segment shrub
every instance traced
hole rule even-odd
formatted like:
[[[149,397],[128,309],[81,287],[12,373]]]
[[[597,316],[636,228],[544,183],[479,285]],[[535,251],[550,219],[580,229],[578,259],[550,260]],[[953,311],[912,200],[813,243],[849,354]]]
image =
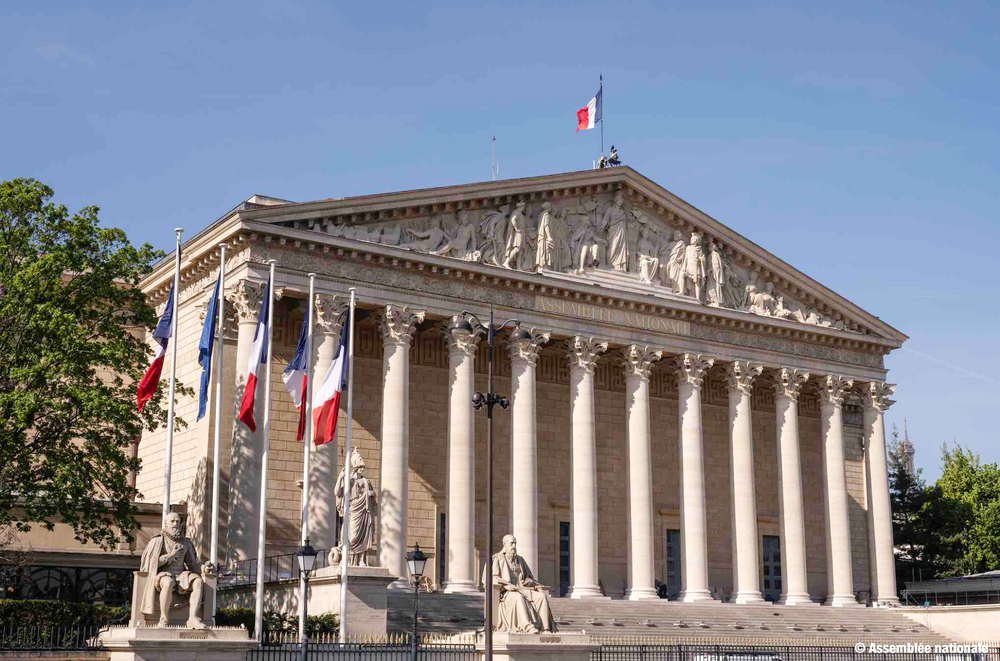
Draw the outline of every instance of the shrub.
[[[244,626],[254,637],[255,610],[251,608],[221,608],[217,611],[216,618],[217,625],[232,626]],[[298,634],[298,614],[284,614],[268,611],[264,617],[265,630],[276,632],[283,632],[291,634]],[[310,616],[307,621],[307,635],[311,637],[321,634],[336,634],[339,630],[337,614],[331,613],[315,616]]]
[[[129,609],[125,607],[115,607],[82,603],[48,600],[0,600],[0,626],[71,625],[102,625],[111,622],[123,622],[129,616]]]

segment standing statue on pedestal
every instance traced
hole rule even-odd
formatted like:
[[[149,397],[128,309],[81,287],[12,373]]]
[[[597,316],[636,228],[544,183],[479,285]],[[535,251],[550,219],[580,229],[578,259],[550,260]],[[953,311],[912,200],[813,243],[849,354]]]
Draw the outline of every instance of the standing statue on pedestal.
[[[179,513],[169,513],[166,518],[162,532],[152,537],[141,555],[140,574],[146,573],[146,581],[142,592],[140,612],[145,615],[155,615],[158,601],[159,611],[158,627],[169,626],[170,611],[174,604],[174,595],[188,595],[189,605],[187,627],[194,629],[208,629],[198,613],[201,606],[204,583],[201,574],[211,575],[214,571],[209,563],[199,567],[197,555],[192,542],[184,536]]]
[[[341,473],[335,487],[336,507],[342,517],[350,515],[350,536],[348,565],[368,567],[367,553],[373,549],[376,532],[375,520],[377,509],[376,497],[373,486],[365,476],[365,463],[358,449],[354,448],[348,464]],[[345,498],[346,470],[351,469],[351,490],[349,498]],[[339,548],[331,552],[332,560],[339,562]],[[345,515],[345,505],[349,500],[349,513]]]
[[[509,533],[503,537],[503,549],[492,557],[491,570],[494,589],[499,591],[499,606],[496,616],[497,623],[495,629],[502,632],[523,633],[556,632],[557,628],[551,613],[546,588],[535,581],[529,567],[522,557],[516,554],[516,538]]]
[[[627,272],[629,267],[630,252],[628,238],[628,214],[623,207],[623,196],[619,190],[615,195],[613,204],[607,208],[604,212],[601,224],[601,229],[607,232],[608,240],[608,250],[607,259],[615,270],[621,272]]]

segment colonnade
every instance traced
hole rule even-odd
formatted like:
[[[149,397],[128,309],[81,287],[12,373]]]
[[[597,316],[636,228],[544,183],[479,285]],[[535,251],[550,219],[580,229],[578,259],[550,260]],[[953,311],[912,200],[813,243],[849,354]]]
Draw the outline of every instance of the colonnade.
[[[653,363],[665,359],[677,374],[680,459],[681,601],[710,601],[702,391],[707,371],[717,365],[725,368],[729,397],[731,520],[733,535],[733,602],[745,604],[764,603],[759,578],[760,556],[754,480],[754,442],[751,419],[751,390],[766,366],[749,360],[726,360],[695,352],[669,356],[662,349],[632,343],[614,350],[613,358],[625,370],[629,498],[627,599],[657,599],[655,583],[653,490],[649,383]],[[846,395],[860,387],[863,396],[870,535],[874,552],[871,561],[873,601],[897,603],[883,415],[894,387],[877,382],[859,384],[838,374],[810,374],[796,367],[773,365],[774,376],[782,581],[781,604],[812,604],[807,587],[807,559],[798,406],[803,385],[816,382],[821,400],[828,605],[854,605],[848,494],[845,467],[842,408]],[[474,361],[480,336],[454,317],[442,326],[449,357],[447,555],[445,592],[477,591],[475,539],[475,418],[470,402],[474,387]],[[378,316],[384,346],[380,494],[380,564],[405,579],[409,406],[409,347],[423,312],[388,304]],[[609,340],[577,335],[563,342],[570,373],[570,414],[572,545],[570,598],[600,598],[598,582],[598,500],[595,397],[595,367],[600,356],[608,353]],[[535,384],[539,350],[551,338],[548,332],[532,329],[530,338],[507,344],[507,354],[511,364],[511,528],[518,541],[518,551],[536,572],[538,565],[538,477]],[[324,333],[316,369],[321,374],[332,359],[339,327],[321,325]],[[317,470],[336,476],[336,454],[322,455]],[[239,350],[250,336],[240,325]]]

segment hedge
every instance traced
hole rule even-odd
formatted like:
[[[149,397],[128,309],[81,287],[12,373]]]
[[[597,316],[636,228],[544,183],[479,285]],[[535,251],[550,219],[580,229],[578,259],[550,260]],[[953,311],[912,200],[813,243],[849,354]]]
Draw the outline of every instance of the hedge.
[[[216,615],[216,624],[228,626],[244,626],[254,637],[255,610],[251,608],[219,608]],[[269,611],[264,614],[265,622],[265,629],[272,631],[281,631],[296,634],[298,630],[298,614],[282,614]],[[335,614],[331,613],[317,616],[309,616],[307,620],[307,635],[311,637],[325,633],[336,634],[338,630],[338,620]]]
[[[0,603],[0,625],[5,626],[40,625],[74,625],[102,625],[111,622],[123,622],[129,617],[129,609],[125,607],[116,607],[83,603],[48,600],[18,600],[2,599]]]

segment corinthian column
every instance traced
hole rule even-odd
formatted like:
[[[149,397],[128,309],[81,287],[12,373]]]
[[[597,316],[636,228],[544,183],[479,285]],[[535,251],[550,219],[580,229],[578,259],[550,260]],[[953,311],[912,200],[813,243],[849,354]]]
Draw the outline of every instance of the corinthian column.
[[[729,399],[729,418],[731,442],[730,462],[731,470],[731,522],[735,553],[733,560],[735,594],[732,600],[738,604],[764,603],[759,582],[759,545],[756,513],[752,424],[750,398],[754,379],[762,373],[763,365],[746,361],[735,361],[726,365]]]
[[[310,468],[309,535],[312,545],[318,549],[331,549],[335,546],[337,535],[334,491],[337,478],[338,460],[338,442],[335,440],[327,444],[312,447]],[[314,393],[318,392],[319,388],[335,356],[340,343],[343,318],[341,314],[347,310],[348,300],[341,296],[320,294],[315,296],[314,304],[315,314],[314,340],[315,350],[315,360],[312,375]]]
[[[599,354],[607,350],[608,342],[588,337],[575,336],[568,343],[567,350],[570,368],[570,387],[572,462],[572,491],[571,495],[572,521],[571,573],[572,585],[568,595],[574,599],[602,597],[598,581],[598,522],[597,499],[596,427],[594,388],[594,373]]]
[[[845,395],[853,387],[854,381],[837,375],[827,375],[820,384],[822,436],[824,445],[824,468],[827,568],[827,581],[828,593],[826,603],[833,606],[856,605],[856,599],[854,594],[850,542],[850,527],[843,441],[842,407]]]
[[[238,421],[234,410],[229,483],[229,522],[227,528],[227,563],[257,558],[259,489],[261,464],[261,426],[255,434]],[[238,331],[236,359],[236,389],[234,395],[234,409],[238,408],[245,390],[246,370],[253,344],[254,336],[263,295],[263,285],[247,280],[241,280],[226,292],[227,301],[234,311],[238,322]],[[257,396],[255,418],[260,421],[263,396]]]
[[[534,571],[538,571],[537,498],[537,452],[535,379],[539,348],[548,341],[551,333],[532,329],[530,338],[512,341],[509,346],[512,367],[511,386],[512,429],[511,434],[511,497],[512,531],[517,541],[518,552]]]
[[[786,605],[812,604],[808,592],[804,513],[797,403],[803,386],[810,376],[807,372],[791,368],[782,368],[777,376],[775,388],[775,399],[778,446],[780,541],[782,564],[782,591],[779,603]]]
[[[871,382],[864,388],[864,418],[869,491],[870,499],[869,518],[875,552],[871,563],[873,570],[873,599],[880,604],[899,604],[896,588],[893,535],[883,414],[893,402],[888,398],[895,392],[895,385]]]
[[[424,311],[412,311],[409,307],[390,304],[385,307],[380,319],[380,325],[384,346],[381,458],[380,503],[380,564],[400,579],[389,587],[407,588],[407,569],[405,560],[406,550],[407,498],[408,478],[409,350],[415,326],[424,320]]]
[[[626,376],[626,392],[629,495],[629,553],[628,576],[629,585],[626,597],[630,600],[653,599],[658,597],[655,587],[654,552],[655,527],[653,518],[649,386],[652,363],[662,358],[662,351],[647,346],[631,344],[623,349],[622,360]]]
[[[481,331],[473,332],[469,323],[461,315],[456,315],[444,326],[444,335],[448,347],[450,376],[449,381],[448,475],[446,593],[478,593],[476,585],[475,546],[475,422],[471,400],[474,390],[474,363]]]
[[[685,602],[712,601],[708,586],[707,535],[707,520],[704,472],[701,389],[705,372],[714,365],[714,358],[705,355],[688,353],[681,356],[678,366],[681,472],[681,540],[682,588],[680,599]]]

